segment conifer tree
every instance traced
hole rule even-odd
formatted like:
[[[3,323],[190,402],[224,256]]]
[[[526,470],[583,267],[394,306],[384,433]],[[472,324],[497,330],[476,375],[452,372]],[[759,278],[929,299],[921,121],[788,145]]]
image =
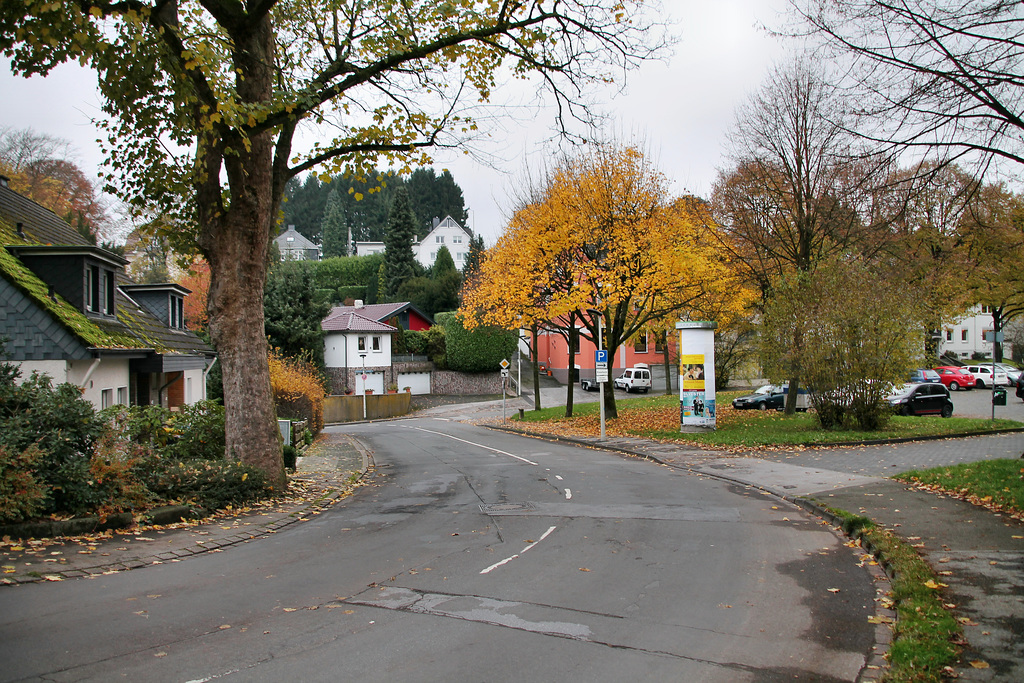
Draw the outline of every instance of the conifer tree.
[[[415,258],[412,247],[413,238],[416,233],[415,218],[410,207],[408,193],[405,187],[399,187],[395,192],[395,196],[391,208],[387,231],[384,236],[385,250],[386,284],[384,288],[386,296],[390,297],[396,294],[401,284],[415,275]]]

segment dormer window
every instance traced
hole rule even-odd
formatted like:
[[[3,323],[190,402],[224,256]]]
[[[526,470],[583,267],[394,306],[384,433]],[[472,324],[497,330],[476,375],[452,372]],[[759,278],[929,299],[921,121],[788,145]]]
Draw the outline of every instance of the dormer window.
[[[114,271],[104,271],[105,289],[105,302],[104,313],[111,316],[116,315],[115,302],[115,294],[116,288]]]
[[[172,295],[170,298],[169,313],[169,326],[174,329],[184,329],[183,312],[183,298],[181,297]]]
[[[87,310],[96,313],[100,312],[100,270],[98,266],[92,265],[86,265],[85,301]]]

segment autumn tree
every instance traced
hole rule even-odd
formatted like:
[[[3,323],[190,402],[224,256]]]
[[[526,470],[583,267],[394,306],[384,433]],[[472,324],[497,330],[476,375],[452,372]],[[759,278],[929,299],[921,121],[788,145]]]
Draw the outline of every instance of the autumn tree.
[[[909,370],[920,363],[922,330],[917,323],[920,315],[915,294],[898,280],[877,271],[872,264],[861,259],[839,258],[820,263],[814,271],[793,271],[774,282],[777,295],[766,305],[760,340],[765,373],[774,381],[781,381],[798,372],[810,391],[810,401],[819,424],[826,429],[856,426],[864,430],[876,430],[884,426],[891,411],[885,400],[891,386],[902,384]],[[793,338],[800,338],[805,346],[793,348]]]
[[[668,192],[668,181],[637,148],[613,144],[594,145],[557,166],[537,200],[521,208],[512,219],[511,231],[487,254],[476,282],[464,294],[463,317],[514,329],[538,322],[549,325],[579,321],[583,337],[597,343],[599,323],[605,346],[613,358],[616,350],[658,319],[697,310],[700,299],[713,291],[727,291],[732,284],[713,236],[689,216],[684,204],[675,202]],[[603,398],[608,416],[617,416],[612,384],[606,383]]]
[[[580,94],[649,56],[661,39],[637,1],[569,0],[553,4],[412,1],[403,3],[275,0],[110,3],[105,0],[26,0],[0,4],[0,48],[17,74],[45,74],[62,62],[76,60],[98,71],[110,168],[107,185],[137,208],[178,215],[187,221],[173,233],[176,243],[197,249],[210,264],[209,328],[223,368],[228,456],[262,468],[275,489],[285,485],[263,336],[263,292],[270,240],[288,179],[317,167],[363,175],[381,156],[402,170],[427,163],[426,150],[437,145],[455,146],[478,128],[468,108],[490,99],[499,81],[538,73],[565,115],[589,116]],[[305,124],[330,123],[330,131],[305,150],[294,149],[296,131]]]
[[[210,279],[209,267],[203,259],[197,258],[189,266],[185,274],[178,283],[190,290],[190,294],[184,299],[184,320],[187,328],[192,331],[206,333],[208,323],[206,302],[208,294]]]
[[[85,175],[73,160],[73,153],[69,141],[49,135],[37,133],[31,129],[15,129],[0,126],[0,172],[9,178],[11,188],[64,218],[94,245],[102,238],[109,238],[108,232],[111,224],[108,208],[96,184]]]

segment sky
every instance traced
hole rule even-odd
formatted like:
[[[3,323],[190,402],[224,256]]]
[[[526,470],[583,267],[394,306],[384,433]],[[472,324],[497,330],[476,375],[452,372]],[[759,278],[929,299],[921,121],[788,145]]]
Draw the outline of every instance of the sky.
[[[648,62],[627,75],[624,92],[613,97],[610,90],[604,104],[611,123],[601,135],[640,145],[671,182],[674,194],[708,195],[719,168],[725,167],[726,134],[734,121],[734,110],[756,90],[771,67],[785,58],[787,47],[758,27],[781,25],[784,0],[662,0],[677,42],[667,60]],[[491,245],[497,240],[515,206],[516,190],[530,173],[538,174],[556,151],[550,143],[552,118],[543,111],[528,121],[507,120],[493,141],[482,145],[481,151],[491,157],[486,165],[455,151],[435,155],[435,169],[448,168],[461,188],[470,214],[469,225]],[[26,128],[68,140],[76,152],[75,160],[89,176],[98,171],[103,161],[91,119],[100,113],[94,75],[76,65],[63,65],[46,77],[24,78],[13,76],[6,62],[0,65],[0,126]]]

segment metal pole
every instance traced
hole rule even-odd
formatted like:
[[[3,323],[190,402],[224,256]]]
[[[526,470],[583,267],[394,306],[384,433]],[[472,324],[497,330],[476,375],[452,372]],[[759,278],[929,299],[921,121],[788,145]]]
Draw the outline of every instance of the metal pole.
[[[366,420],[367,416],[366,389],[366,380],[365,361],[366,353],[360,353],[362,369],[362,380],[363,386],[362,397],[363,419]]]
[[[993,331],[992,354],[992,369],[991,376],[992,380],[991,399],[992,404],[991,409],[991,419],[994,423],[995,417],[995,395],[996,387],[995,374],[996,370],[995,361],[995,346],[996,342],[995,340],[997,332]]]
[[[606,437],[606,430],[605,426],[606,422],[605,395],[605,382],[599,382],[600,394],[600,440],[604,441]],[[598,350],[603,350],[603,340],[602,329],[603,315],[599,313],[598,322]]]

